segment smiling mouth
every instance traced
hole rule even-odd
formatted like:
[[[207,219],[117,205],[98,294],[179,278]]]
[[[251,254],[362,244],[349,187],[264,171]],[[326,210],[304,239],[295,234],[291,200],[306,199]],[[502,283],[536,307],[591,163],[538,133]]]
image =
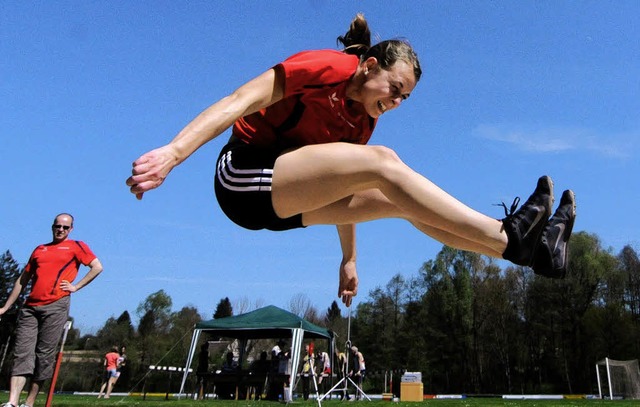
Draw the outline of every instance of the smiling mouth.
[[[378,101],[377,103],[378,109],[379,109],[381,113],[383,113],[387,110],[385,105],[381,102],[383,101]]]

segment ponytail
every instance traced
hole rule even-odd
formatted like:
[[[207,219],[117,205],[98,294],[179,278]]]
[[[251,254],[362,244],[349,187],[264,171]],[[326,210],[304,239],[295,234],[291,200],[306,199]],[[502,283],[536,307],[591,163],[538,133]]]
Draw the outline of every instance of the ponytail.
[[[371,33],[367,22],[363,14],[358,13],[351,23],[349,29],[346,34],[337,38],[337,42],[344,46],[343,52],[347,54],[359,56],[361,62],[370,57],[375,57],[382,69],[388,69],[400,60],[412,65],[416,81],[420,79],[422,72],[417,55],[411,46],[408,41],[399,39],[382,41],[371,47]]]
[[[339,36],[336,41],[343,44],[344,48],[343,52],[361,57],[363,55],[368,51],[371,45],[371,34],[366,20],[363,14],[358,13],[351,23],[348,32],[343,36]]]

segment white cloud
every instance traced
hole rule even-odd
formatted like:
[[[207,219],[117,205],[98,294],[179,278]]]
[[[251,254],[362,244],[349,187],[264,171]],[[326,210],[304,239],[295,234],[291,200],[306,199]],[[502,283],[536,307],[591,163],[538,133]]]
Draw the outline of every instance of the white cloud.
[[[477,137],[513,145],[520,150],[537,153],[542,152],[587,151],[611,158],[627,158],[633,155],[639,134],[624,133],[603,135],[584,128],[562,127],[552,127],[535,129],[529,128],[519,128],[515,126],[497,125],[488,125],[484,124],[477,126],[472,133]]]

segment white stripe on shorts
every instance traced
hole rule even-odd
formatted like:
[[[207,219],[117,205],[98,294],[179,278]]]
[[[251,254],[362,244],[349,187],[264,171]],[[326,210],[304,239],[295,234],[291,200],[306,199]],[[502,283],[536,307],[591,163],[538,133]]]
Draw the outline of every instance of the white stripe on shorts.
[[[272,169],[235,169],[231,163],[231,158],[232,152],[228,151],[219,162],[217,170],[217,177],[223,187],[228,190],[240,192],[261,191],[271,191],[271,187],[273,171]]]

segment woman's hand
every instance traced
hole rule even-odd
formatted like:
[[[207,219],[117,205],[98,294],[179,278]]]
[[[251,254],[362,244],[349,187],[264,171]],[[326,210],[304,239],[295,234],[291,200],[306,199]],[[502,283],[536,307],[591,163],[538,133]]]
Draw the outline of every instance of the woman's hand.
[[[354,260],[341,263],[339,275],[339,290],[338,295],[342,300],[342,301],[348,308],[351,304],[352,298],[357,295],[358,285],[358,279],[355,260]]]
[[[132,163],[132,175],[126,180],[126,184],[130,187],[130,192],[136,195],[137,199],[142,199],[144,193],[161,185],[169,173],[179,162],[177,155],[171,145],[165,145],[165,146],[155,149],[143,155]]]

